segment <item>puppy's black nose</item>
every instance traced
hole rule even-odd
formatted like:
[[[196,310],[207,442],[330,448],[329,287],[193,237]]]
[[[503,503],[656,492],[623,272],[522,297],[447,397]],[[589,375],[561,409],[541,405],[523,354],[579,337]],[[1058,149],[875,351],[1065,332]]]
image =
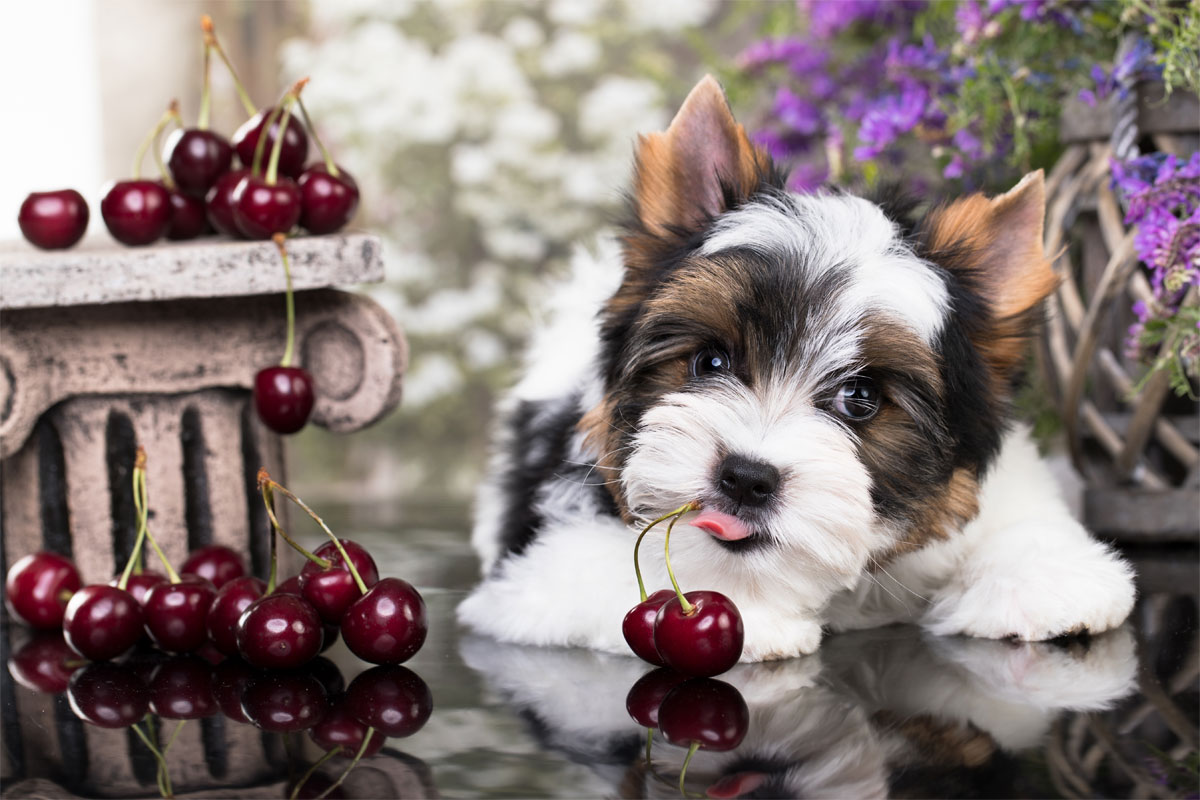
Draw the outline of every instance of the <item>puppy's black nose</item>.
[[[763,505],[777,489],[779,481],[779,471],[768,463],[753,460],[737,455],[730,455],[724,459],[719,468],[717,478],[720,491],[728,497],[741,505],[756,506]]]

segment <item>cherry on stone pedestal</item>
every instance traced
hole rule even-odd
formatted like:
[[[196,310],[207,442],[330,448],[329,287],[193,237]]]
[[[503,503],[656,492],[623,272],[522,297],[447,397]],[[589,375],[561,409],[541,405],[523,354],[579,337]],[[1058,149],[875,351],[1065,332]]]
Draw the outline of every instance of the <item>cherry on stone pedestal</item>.
[[[359,190],[352,176],[339,166],[339,176],[331,175],[324,163],[309,166],[301,174],[297,182],[300,191],[301,209],[299,224],[310,233],[318,235],[332,233],[343,228],[353,217],[359,204]]]
[[[11,566],[6,576],[5,593],[9,607],[15,615],[34,628],[51,629],[60,627],[68,601],[81,585],[81,579],[75,565],[68,559],[56,553],[43,551],[24,556]]]
[[[351,651],[364,660],[376,664],[399,664],[414,655],[424,643],[427,632],[426,610],[423,598],[412,585],[400,579],[388,577],[380,580],[361,597],[349,606],[341,622],[342,637]]]
[[[280,174],[293,178],[299,176],[303,170],[308,151],[308,138],[302,123],[296,117],[290,117],[286,127],[281,149],[278,167]],[[253,164],[254,154],[265,123],[274,111],[275,107],[268,107],[259,110],[256,114],[240,126],[232,137],[232,144],[243,166],[249,169]],[[262,165],[264,169],[274,146],[279,130],[279,118],[271,124],[263,148]]]
[[[167,239],[177,241],[195,239],[208,231],[208,224],[204,199],[175,190],[168,189],[170,208],[170,220],[165,234]]]
[[[84,587],[74,594],[67,606],[63,620],[63,637],[73,650],[92,661],[104,661],[114,658],[132,648],[143,635],[143,608],[129,592],[106,584],[97,584]]]
[[[219,233],[236,238],[244,238],[233,217],[233,193],[242,179],[250,175],[249,169],[239,169],[230,171],[219,177],[207,193],[205,200],[206,213],[209,224]]]
[[[261,370],[256,375],[253,393],[254,404],[258,416],[267,427],[278,433],[285,434],[293,433],[303,428],[311,414],[315,401],[315,391],[312,376],[301,367],[272,366]]]
[[[268,239],[277,233],[287,233],[295,227],[299,219],[301,210],[299,188],[291,178],[279,177],[274,184],[270,184],[262,177],[247,174],[236,186],[231,197],[234,222],[243,236],[250,239]]]
[[[643,601],[634,606],[623,619],[622,632],[626,641],[634,653],[645,661],[658,666],[666,665],[654,644],[654,625],[660,608],[667,602],[676,597],[675,592],[669,589],[662,589],[652,593]]]
[[[273,594],[253,602],[245,609],[237,624],[237,645],[242,657],[253,666],[263,669],[295,669],[311,661],[320,651],[323,639],[322,623],[319,615],[312,606],[301,598],[288,594]]]
[[[346,708],[354,718],[385,736],[402,737],[411,735],[422,727],[432,713],[433,701],[428,685],[414,671],[401,666],[387,665],[372,668],[358,675],[351,683],[346,694]]]
[[[122,666],[109,663],[94,663],[86,665],[72,675],[68,686],[67,695],[71,710],[82,720],[102,728],[124,728],[141,721],[149,707],[149,695],[145,683],[133,672]]]
[[[206,626],[209,638],[218,651],[228,656],[238,656],[237,633],[237,624],[244,610],[262,596],[266,589],[266,584],[261,580],[252,576],[242,576],[229,581],[219,589],[207,615]]]
[[[192,551],[179,569],[180,574],[195,575],[208,580],[218,589],[231,580],[244,576],[246,572],[242,557],[231,548],[221,545],[209,545]]]
[[[303,597],[313,605],[326,623],[339,623],[348,607],[363,594],[346,566],[337,547],[331,540],[316,550],[314,555],[331,562],[329,569],[322,569],[316,562],[308,561],[302,569],[299,577]],[[342,545],[368,589],[376,584],[379,579],[376,564],[365,548],[349,540],[340,539]]]
[[[744,631],[741,616],[733,602],[723,594],[712,591],[692,591],[683,595],[694,607],[692,613],[685,614],[677,596],[671,599],[660,608],[654,627],[654,644],[667,666],[692,676],[714,676],[730,669],[740,658],[744,641]]]
[[[167,165],[172,177],[184,193],[201,199],[221,175],[229,171],[234,151],[229,142],[212,130],[195,129],[177,129],[168,137],[165,148],[167,155]]]
[[[79,657],[70,647],[58,631],[38,631],[11,656],[7,667],[14,680],[31,690],[51,694],[55,694],[66,690],[70,676],[80,666]]]
[[[163,237],[170,223],[171,209],[168,191],[158,183],[148,180],[130,180],[115,183],[105,194],[101,202],[101,212],[103,220],[114,239],[129,246],[140,246],[149,244]]]
[[[30,193],[23,202],[18,212],[18,223],[24,237],[37,247],[44,249],[63,249],[71,247],[79,241],[86,231],[90,215],[86,201],[78,191],[71,189]]]
[[[203,578],[188,575],[175,584],[161,584],[151,589],[145,600],[145,629],[157,646],[168,652],[185,653],[195,651],[207,641],[206,619],[210,607],[217,593],[211,582]]]
[[[303,672],[270,671],[262,673],[250,680],[242,696],[242,711],[257,727],[270,732],[288,732],[306,730],[319,722],[327,711],[328,701],[325,691],[315,678]]]

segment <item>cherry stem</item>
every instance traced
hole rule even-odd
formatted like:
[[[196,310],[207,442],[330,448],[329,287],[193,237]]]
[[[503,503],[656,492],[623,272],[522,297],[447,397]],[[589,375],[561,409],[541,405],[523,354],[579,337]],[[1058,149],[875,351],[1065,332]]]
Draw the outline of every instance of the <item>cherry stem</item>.
[[[679,791],[685,796],[687,796],[685,785],[686,772],[690,761],[702,744],[698,741],[693,741],[690,746],[682,766],[679,779]]]
[[[264,468],[259,471],[259,483],[263,496],[266,509],[274,530],[286,542],[309,560],[317,564],[323,569],[328,569],[332,566],[332,562],[317,556],[292,539],[285,531],[279,522],[273,508],[273,492],[276,487],[285,492],[285,496],[291,496],[282,487],[268,477],[264,481],[263,477],[266,473]],[[274,580],[276,565],[273,559],[270,580]],[[269,583],[267,594],[273,589],[273,584]],[[274,548],[274,539],[272,544]]]
[[[647,769],[649,769],[651,765],[652,744],[654,729],[653,727],[647,727],[647,733],[646,744],[644,757]]]
[[[282,111],[282,107],[277,107],[272,109],[265,119],[262,126],[259,131],[259,136],[255,146],[251,167],[252,174],[257,175],[262,174],[262,166],[261,162],[265,149],[265,145],[269,131],[278,119]]]
[[[315,772],[319,768],[325,763],[340,752],[342,748],[340,746],[329,750],[307,770],[294,787],[288,800],[296,800],[300,791],[308,780]]]
[[[306,127],[309,133],[312,137],[318,148],[326,165],[328,173],[334,177],[339,177],[339,171],[330,154],[322,142],[302,100],[297,96],[297,102]]]
[[[293,493],[285,487],[272,479],[264,468],[259,468],[258,479],[260,486],[266,483],[292,501],[308,514],[322,529],[330,538],[341,555],[344,565],[353,577],[362,594],[367,593],[368,589],[341,542],[318,515]],[[314,556],[313,561],[321,561]],[[329,568],[327,562],[324,568]]]
[[[230,60],[225,53],[216,36],[211,18],[207,15],[202,15],[201,24],[206,47],[217,53],[227,69],[233,81],[235,89],[248,117],[253,117],[257,110],[240,80]]]
[[[122,590],[126,589],[135,565],[140,562],[147,531],[148,521],[148,511],[145,505],[141,500],[140,487],[145,478],[146,454],[144,448],[138,446],[133,475],[133,495],[138,518],[138,531],[132,551],[118,583],[118,588]]]
[[[352,761],[340,775],[336,781],[318,796],[317,800],[327,797],[334,789],[341,785],[352,769],[357,765],[364,755],[370,743],[375,730],[372,726],[368,728],[361,746]]]
[[[669,523],[664,540],[664,555],[666,567],[670,580],[680,602],[682,611],[685,616],[691,615],[694,611],[694,606],[686,599],[681,591],[670,563],[669,548],[669,538],[674,525],[685,511],[693,510],[696,506],[693,501],[675,512],[675,516]]]
[[[277,135],[272,150],[265,176],[265,180],[268,185],[275,185],[278,175],[278,164],[288,124],[291,118],[293,108],[299,100],[300,94],[309,79],[303,78],[294,84],[288,91],[281,102],[282,114],[279,121]],[[269,132],[269,127],[264,130]]]
[[[280,254],[284,267],[286,282],[285,300],[286,308],[286,341],[285,350],[280,363],[280,367],[287,367],[291,365],[294,349],[294,341],[295,317],[292,279],[289,259],[285,245],[286,237],[283,233],[276,233],[272,238]]]
[[[273,508],[273,495],[269,486],[264,486],[261,491],[266,509],[269,517],[272,521],[272,534],[270,544],[270,570],[263,597],[272,594],[276,585],[278,568],[277,549],[277,533],[279,529]]]
[[[130,727],[148,748],[158,764],[158,784],[160,792],[164,798],[170,798],[174,796],[170,781],[168,765],[163,754],[152,741],[149,736],[134,723]],[[148,714],[146,722],[148,728],[150,727],[149,716]]]
[[[145,466],[144,452],[140,457],[140,463],[144,466],[140,471],[135,468],[135,477],[134,496],[135,508],[140,518],[145,518],[148,522],[148,493]],[[153,535],[150,531],[147,524],[144,530],[145,540],[149,542],[159,557],[165,569],[172,584],[180,582],[180,575],[175,571]]]
[[[689,503],[659,517],[648,524],[639,535],[635,544],[634,553],[635,573],[637,577],[641,603],[648,598],[640,568],[639,557],[639,551],[642,541],[648,532],[658,524],[666,519],[680,515],[695,508],[695,502]]]
[[[133,165],[132,176],[133,180],[140,180],[141,174],[141,165],[148,150],[171,120],[179,117],[177,102],[173,100],[170,105],[148,135],[141,143],[136,151]]]
[[[197,128],[201,130],[207,130],[210,122],[211,94],[211,82],[210,78],[211,68],[211,52],[212,48],[206,35],[203,50],[203,68],[202,91],[197,120]]]
[[[162,154],[162,149],[156,141],[152,149],[153,156],[164,186],[171,191],[175,191],[177,187],[176,183],[164,164]],[[177,101],[173,100],[169,108],[169,113],[171,113],[176,124],[183,129],[182,119],[179,113]]]

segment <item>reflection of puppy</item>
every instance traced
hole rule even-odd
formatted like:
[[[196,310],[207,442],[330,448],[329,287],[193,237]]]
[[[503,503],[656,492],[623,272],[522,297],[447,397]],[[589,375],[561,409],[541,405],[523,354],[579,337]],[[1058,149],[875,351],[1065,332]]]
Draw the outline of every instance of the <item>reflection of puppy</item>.
[[[727,753],[698,752],[688,768],[688,785],[716,797],[884,797],[897,778],[914,768],[983,770],[982,781],[999,755],[1039,745],[1048,726],[1065,710],[1101,710],[1133,691],[1136,668],[1133,635],[1126,627],[1091,639],[1087,648],[925,636],[909,625],[836,636],[818,656],[768,664],[741,664],[720,677],[739,690],[750,712],[749,728],[739,747]],[[541,744],[587,766],[604,785],[583,787],[581,793],[679,797],[674,782],[687,750],[667,744],[655,733],[651,776],[641,760],[646,734],[624,711],[627,691],[648,668],[634,660],[583,650],[505,645],[485,637],[467,636],[461,646],[462,659],[529,724]]]
[[[1130,569],[1076,524],[1049,487],[1053,482],[1022,432],[1008,432],[1008,394],[1033,317],[1056,281],[1040,247],[1045,190],[1038,172],[994,200],[974,195],[931,211],[922,221],[847,194],[790,194],[768,158],[732,118],[718,84],[707,78],[695,88],[667,131],[640,139],[630,223],[619,254],[591,269],[617,279],[591,297],[592,311],[573,310],[535,346],[532,368],[505,414],[490,478],[481,492],[474,542],[482,557],[486,579],[458,610],[464,624],[498,638],[521,643],[582,645],[624,653],[619,621],[637,597],[630,561],[634,529],[667,510],[698,500],[703,508],[683,520],[698,530],[673,541],[673,563],[685,588],[718,590],[733,598],[744,615],[747,660],[778,659],[816,650],[823,624],[849,629],[909,618],[944,633],[1040,640],[1086,629],[1096,633],[1121,623],[1132,606]],[[644,557],[654,587],[666,585],[660,558]]]

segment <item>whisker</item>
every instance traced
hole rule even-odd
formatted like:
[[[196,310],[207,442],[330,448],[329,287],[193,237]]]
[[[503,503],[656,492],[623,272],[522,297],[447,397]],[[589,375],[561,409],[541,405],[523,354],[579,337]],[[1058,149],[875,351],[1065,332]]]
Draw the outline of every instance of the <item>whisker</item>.
[[[892,579],[898,586],[924,602],[929,603],[929,599],[916,592],[897,579],[889,572],[876,560],[872,558],[874,565],[888,577]]]

